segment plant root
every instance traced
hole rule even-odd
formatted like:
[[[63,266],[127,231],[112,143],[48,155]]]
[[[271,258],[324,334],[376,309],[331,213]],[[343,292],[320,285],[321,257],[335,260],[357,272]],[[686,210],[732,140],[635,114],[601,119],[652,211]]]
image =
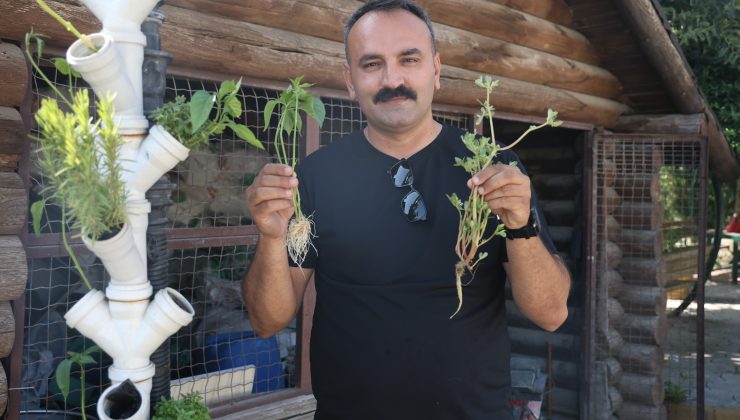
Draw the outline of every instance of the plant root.
[[[301,268],[309,250],[309,246],[315,249],[312,240],[315,236],[314,229],[314,223],[311,216],[300,216],[290,220],[288,227],[286,239],[286,244],[289,256]]]
[[[458,306],[456,310],[450,317],[451,320],[460,310],[462,306],[463,297],[463,293],[462,288],[463,287],[462,280],[465,270],[465,264],[462,262],[458,262],[455,266],[456,287],[458,299]]]

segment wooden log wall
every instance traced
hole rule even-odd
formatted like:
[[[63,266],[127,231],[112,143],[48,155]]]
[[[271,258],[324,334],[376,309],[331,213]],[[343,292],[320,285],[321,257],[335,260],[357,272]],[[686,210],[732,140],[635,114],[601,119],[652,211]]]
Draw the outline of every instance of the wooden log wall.
[[[577,418],[580,414],[579,397],[581,382],[579,359],[575,356],[580,353],[583,324],[583,300],[585,284],[583,280],[581,258],[583,250],[583,205],[582,201],[583,177],[581,159],[583,142],[574,131],[563,131],[531,136],[514,149],[530,176],[548,227],[548,232],[553,239],[558,252],[569,266],[573,279],[572,292],[568,302],[569,316],[565,323],[554,333],[545,333],[521,315],[512,300],[507,302],[509,328],[512,344],[513,357],[539,361],[533,366],[547,366],[547,340],[552,344],[553,364],[552,378],[554,385],[552,396],[552,411],[559,418]],[[498,137],[507,137],[524,127],[518,124],[499,123],[496,127]],[[620,317],[617,307],[612,316]]]
[[[21,49],[16,44],[0,41],[0,239],[0,359],[9,357],[16,341],[15,319],[11,302],[22,297],[27,279],[27,263],[25,250],[18,235],[25,226],[28,209],[28,196],[27,189],[18,171],[19,162],[28,143],[26,131],[19,110],[28,92],[28,67]],[[9,401],[8,388],[8,374],[0,364],[0,414],[5,412]],[[14,372],[15,377],[20,378],[20,372]],[[3,366],[11,366],[10,362]]]
[[[434,98],[439,103],[474,107],[484,94],[472,82],[482,73],[491,73],[502,81],[492,100],[498,110],[534,116],[544,116],[548,107],[558,110],[562,119],[609,127],[628,108],[616,100],[621,90],[616,78],[599,67],[593,48],[583,36],[561,23],[568,23],[560,17],[556,23],[546,20],[547,16],[564,16],[562,1],[524,2],[456,1],[421,1],[435,21],[443,63],[442,88]],[[345,90],[341,69],[344,59],[341,29],[351,13],[363,2],[357,0],[273,1],[211,2],[203,0],[174,0],[162,9],[167,18],[162,28],[162,48],[174,55],[173,66],[213,72],[226,76],[283,80],[299,74],[322,87]],[[10,11],[0,21],[0,37],[20,39],[33,23],[37,30],[50,36],[49,44],[66,47],[72,40],[71,35],[45,15],[41,15],[35,3],[16,4],[10,0],[0,0],[0,8]],[[52,0],[51,5],[85,33],[99,29],[95,19],[83,6]],[[535,9],[541,17],[530,14]]]
[[[659,146],[653,144],[639,145],[617,141],[611,142],[606,135],[603,146],[597,145],[597,158],[610,163],[597,162],[597,167],[611,169],[597,176],[597,184],[601,195],[599,216],[605,225],[607,215],[611,215],[620,228],[607,235],[606,244],[601,246],[606,252],[607,261],[614,256],[614,251],[609,252],[609,247],[617,246],[622,251],[618,264],[603,263],[606,269],[616,270],[616,274],[609,271],[599,277],[602,284],[596,290],[607,288],[607,303],[618,300],[622,312],[618,322],[611,322],[618,317],[610,314],[615,310],[607,304],[600,312],[597,303],[597,320],[607,319],[611,341],[621,341],[619,347],[605,348],[619,365],[623,374],[610,385],[621,395],[620,405],[612,405],[612,412],[623,418],[659,419],[663,402],[663,383],[662,378],[663,346],[667,339],[666,296],[664,287],[666,280],[666,266],[662,256],[662,241],[663,210],[658,201],[660,194],[658,172],[663,161]],[[620,197],[617,207],[607,205],[609,193]],[[610,284],[617,284],[621,287],[617,293]],[[625,159],[625,152],[633,159]],[[634,416],[639,408],[639,418]],[[617,334],[622,340],[616,340]]]
[[[615,298],[623,291],[624,280],[618,268],[622,263],[625,253],[618,241],[623,229],[615,214],[622,203],[622,197],[615,188],[618,176],[616,162],[610,157],[599,156],[594,164],[598,168],[594,182],[596,188],[597,270],[596,286],[594,307],[596,312],[596,372],[606,369],[607,375],[596,374],[594,387],[607,391],[593,394],[592,409],[590,415],[599,420],[611,419],[616,411],[621,410],[624,399],[619,386],[622,377],[622,362],[617,357],[625,346],[624,338],[618,328],[625,315],[621,302]]]

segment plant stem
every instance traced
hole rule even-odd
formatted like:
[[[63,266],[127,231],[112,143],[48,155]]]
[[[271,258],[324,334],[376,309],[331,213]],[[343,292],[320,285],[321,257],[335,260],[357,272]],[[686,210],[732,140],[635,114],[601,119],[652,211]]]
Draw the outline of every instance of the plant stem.
[[[63,18],[52,9],[42,0],[36,0],[36,3],[47,13],[63,26],[70,32],[71,32],[87,46],[92,52],[97,52],[98,50],[87,37],[79,32],[77,30],[71,23]]]
[[[81,373],[80,374],[80,383],[81,395],[80,400],[81,404],[81,408],[82,420],[86,420],[86,416],[85,395],[85,372],[84,365],[80,364]]]
[[[72,108],[72,104],[55,86],[40,68],[35,61],[29,49],[28,43],[25,47],[25,52],[28,59],[32,66],[36,71],[37,73],[46,83],[57,95],[57,96],[63,100],[66,105]]]
[[[61,232],[62,237],[64,246],[67,251],[83,281],[88,288],[88,290],[93,290],[92,286],[80,265],[73,250],[69,244],[67,240],[66,233],[66,209],[63,205],[62,209]]]

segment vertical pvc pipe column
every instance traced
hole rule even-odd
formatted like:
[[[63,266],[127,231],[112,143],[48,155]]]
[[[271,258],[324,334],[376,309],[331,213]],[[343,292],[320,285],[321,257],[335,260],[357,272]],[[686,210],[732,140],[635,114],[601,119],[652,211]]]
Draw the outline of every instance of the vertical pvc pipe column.
[[[175,185],[169,182],[166,177],[161,177],[145,195],[152,205],[152,210],[149,214],[147,236],[148,277],[155,292],[167,287],[168,257],[166,235],[169,223],[165,213],[167,207],[172,204],[169,197]],[[144,51],[143,76],[143,103],[145,115],[149,116],[152,111],[163,104],[166,84],[166,68],[172,58],[170,54],[160,50],[160,27],[164,20],[163,14],[156,7],[143,22],[141,28],[148,41]],[[151,361],[155,364],[155,369],[150,396],[152,416],[154,406],[162,397],[170,399],[170,361],[169,340],[166,340],[151,356]]]

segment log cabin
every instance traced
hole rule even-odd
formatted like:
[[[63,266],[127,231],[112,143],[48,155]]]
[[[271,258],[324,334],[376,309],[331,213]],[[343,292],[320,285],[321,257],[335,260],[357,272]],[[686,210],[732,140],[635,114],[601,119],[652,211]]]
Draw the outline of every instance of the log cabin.
[[[569,299],[570,317],[563,327],[553,334],[540,331],[520,314],[511,300],[507,304],[513,355],[532,369],[546,371],[550,378],[544,407],[561,418],[599,419],[664,417],[661,365],[666,333],[666,258],[662,254],[664,211],[660,198],[660,169],[677,159],[666,145],[687,144],[698,171],[705,165],[724,182],[736,181],[740,168],[668,25],[658,0],[418,0],[433,20],[443,64],[442,88],[435,96],[434,113],[440,120],[472,129],[480,93],[472,81],[484,72],[502,81],[493,98],[498,138],[512,136],[530,123],[542,120],[548,107],[557,110],[564,126],[536,134],[516,151],[530,173],[554,242],[573,273],[573,292]],[[340,70],[344,57],[341,29],[361,0],[168,0],[162,7],[161,48],[173,58],[167,69],[170,91],[196,80],[203,84],[242,77],[243,85],[270,93],[285,86],[287,79],[300,74],[317,86],[312,90],[328,104],[329,129],[307,123],[304,152],[309,153],[363,124],[357,105],[349,102]],[[25,310],[34,260],[65,256],[57,233],[38,239],[29,234],[27,218],[33,168],[29,133],[32,129],[34,98],[39,89],[21,49],[24,35],[31,27],[47,36],[48,54],[61,54],[74,38],[30,1],[0,0],[0,248],[0,357],[8,357],[0,371],[0,412],[7,406],[7,419],[18,418],[27,396],[19,391],[26,366],[24,347],[31,313]],[[206,400],[215,418],[311,418],[316,402],[311,396],[307,348],[315,293],[309,289],[296,324],[294,378],[284,389],[247,397]],[[190,225],[187,217],[168,232],[170,250],[255,244],[256,232],[253,226]],[[49,4],[85,34],[97,31],[100,25],[87,9],[74,0],[50,0]],[[196,180],[178,190],[196,196]],[[240,193],[225,200],[240,203]],[[185,178],[176,176],[173,181],[186,184]],[[254,99],[257,109],[265,102]]]

